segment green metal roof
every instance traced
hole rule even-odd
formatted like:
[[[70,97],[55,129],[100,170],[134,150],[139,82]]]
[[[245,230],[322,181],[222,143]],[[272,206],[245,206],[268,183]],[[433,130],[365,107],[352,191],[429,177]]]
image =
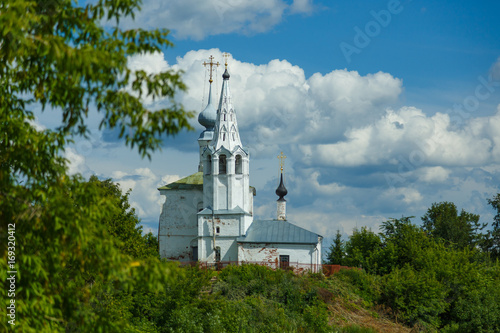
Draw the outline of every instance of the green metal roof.
[[[254,220],[247,231],[246,235],[237,238],[237,242],[248,243],[289,243],[316,244],[318,241],[318,237],[322,237],[322,236],[297,226],[287,221],[277,220]]]
[[[168,190],[189,189],[193,189],[197,188],[202,189],[203,187],[203,174],[202,172],[198,172],[174,182],[158,188],[158,190]]]
[[[158,190],[171,190],[194,189],[203,189],[203,172],[198,172],[191,175],[181,179],[177,181],[163,186],[158,188]],[[253,186],[249,186],[251,190],[252,188],[253,196],[256,196],[256,190]]]

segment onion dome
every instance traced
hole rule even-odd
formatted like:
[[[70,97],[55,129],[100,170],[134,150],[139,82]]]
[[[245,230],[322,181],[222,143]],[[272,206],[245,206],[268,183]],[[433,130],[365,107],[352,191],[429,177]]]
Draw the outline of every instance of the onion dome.
[[[198,122],[208,130],[213,130],[215,126],[217,117],[217,111],[213,105],[212,103],[211,94],[211,83],[210,85],[208,103],[205,109],[199,114],[198,118]]]
[[[281,173],[280,183],[277,189],[276,188],[276,193],[279,197],[278,201],[286,201],[284,198],[284,196],[286,196],[288,192],[284,185],[283,180],[283,174]]]
[[[227,69],[227,68],[226,66],[225,71],[223,74],[223,78],[224,80],[228,80],[230,77],[229,73]]]

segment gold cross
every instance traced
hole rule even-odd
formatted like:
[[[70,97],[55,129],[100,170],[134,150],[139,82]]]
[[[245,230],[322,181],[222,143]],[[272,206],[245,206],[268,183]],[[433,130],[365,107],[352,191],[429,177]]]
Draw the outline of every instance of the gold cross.
[[[213,81],[212,76],[213,70],[213,66],[218,66],[220,65],[219,62],[213,63],[214,58],[211,54],[209,58],[210,62],[204,62],[203,64],[206,68],[206,66],[210,66],[210,70],[209,68],[210,73],[210,77],[209,82],[212,83]]]
[[[283,161],[287,158],[286,157],[283,153],[283,152],[279,153],[281,154],[277,156],[280,161],[280,168],[281,172],[283,172],[285,161]]]
[[[225,60],[225,67],[227,70],[227,61],[230,56],[230,54],[226,52],[225,51],[222,55]]]

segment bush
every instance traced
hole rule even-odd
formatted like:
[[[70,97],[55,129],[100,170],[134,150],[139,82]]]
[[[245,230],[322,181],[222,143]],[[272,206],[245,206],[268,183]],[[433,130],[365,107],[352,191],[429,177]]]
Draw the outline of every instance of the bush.
[[[347,282],[357,288],[356,294],[360,295],[361,297],[371,305],[378,301],[380,297],[380,293],[379,284],[376,276],[367,274],[365,271],[356,269],[343,269],[336,273],[335,277],[342,280]]]
[[[445,300],[446,290],[432,272],[424,271],[416,272],[411,266],[407,265],[401,269],[396,269],[384,277],[382,285],[381,301],[387,306],[393,309],[399,319],[411,326],[417,325],[426,327],[429,326],[436,328],[440,326],[440,315],[447,309],[447,304]]]

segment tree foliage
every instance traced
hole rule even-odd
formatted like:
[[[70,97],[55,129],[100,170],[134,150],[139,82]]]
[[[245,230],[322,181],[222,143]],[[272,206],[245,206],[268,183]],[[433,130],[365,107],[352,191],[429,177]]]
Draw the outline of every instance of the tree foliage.
[[[450,202],[433,203],[422,219],[423,223],[423,229],[432,237],[442,239],[449,245],[460,249],[462,248],[475,246],[480,240],[479,232],[486,226],[479,223],[479,215],[469,213],[462,209],[459,215],[455,204]]]
[[[101,115],[101,128],[117,129],[128,146],[136,148],[142,156],[149,156],[161,144],[161,137],[191,128],[187,120],[194,115],[175,102],[175,93],[186,89],[180,78],[181,73],[170,70],[163,73],[149,75],[142,71],[131,71],[127,66],[128,56],[159,51],[171,45],[164,30],[145,31],[141,29],[123,30],[117,24],[122,18],[133,17],[141,2],[137,0],[112,1],[102,0],[81,6],[78,2],[67,0],[31,1],[21,0],[7,0],[0,4],[0,196],[1,277],[7,275],[7,227],[15,228],[15,264],[8,269],[17,271],[15,288],[16,322],[15,328],[24,332],[53,332],[69,330],[92,331],[121,331],[129,325],[120,308],[111,305],[121,297],[119,304],[125,305],[131,291],[139,288],[149,291],[161,291],[173,272],[178,270],[174,266],[160,263],[157,258],[149,256],[148,245],[124,247],[128,240],[140,241],[137,230],[128,235],[117,234],[120,229],[109,229],[111,221],[133,224],[135,219],[121,206],[127,198],[110,195],[113,189],[95,181],[87,182],[79,176],[68,176],[66,160],[62,156],[67,145],[77,136],[86,136],[88,132],[86,120],[92,109]],[[39,107],[62,120],[60,126],[54,129],[38,129],[31,109]],[[146,108],[140,98],[145,96],[155,99],[165,98],[169,107],[154,112]],[[6,289],[0,288],[1,299],[8,301]],[[106,29],[101,23],[106,20],[116,22]],[[0,330],[5,330],[9,324],[2,319]]]
[[[158,241],[156,237],[150,233],[142,236],[142,227],[139,219],[135,213],[135,209],[131,207],[128,199],[130,194],[130,190],[123,194],[119,184],[115,184],[111,179],[100,180],[95,176],[91,176],[89,181],[98,185],[104,192],[104,198],[115,201],[114,206],[118,207],[118,213],[114,214],[110,219],[106,219],[102,221],[110,235],[116,240],[118,249],[123,253],[138,259],[159,256],[158,247]]]
[[[345,252],[345,245],[343,239],[342,241],[342,236],[339,230],[337,230],[335,237],[332,244],[330,246],[328,251],[326,255],[326,261],[325,263],[329,265],[342,265],[344,260]]]
[[[422,219],[425,223],[421,226],[413,224],[410,217],[403,217],[399,219],[390,219],[381,224],[380,242],[378,246],[372,233],[365,229],[360,232],[355,230],[346,245],[349,260],[356,258],[356,262],[363,262],[363,268],[368,272],[377,274],[380,278],[372,281],[374,290],[380,288],[379,298],[374,301],[392,309],[395,318],[419,329],[430,330],[442,329],[447,332],[497,332],[500,328],[498,318],[500,314],[498,287],[500,281],[499,266],[497,262],[484,260],[484,255],[479,247],[485,236],[481,231],[484,226],[479,224],[479,216],[462,211],[459,215],[453,203],[433,204]],[[462,230],[446,230],[449,228],[461,228]]]
[[[354,229],[353,234],[347,243],[346,241],[345,249],[346,255],[344,261],[345,265],[355,267],[361,267],[370,270],[372,257],[381,246],[381,240],[379,236],[370,229],[362,226],[361,230]]]
[[[492,228],[488,232],[484,238],[483,245],[484,250],[490,255],[493,260],[500,260],[500,193],[497,193],[492,199],[488,199],[488,202],[496,212],[494,219],[492,223]]]

